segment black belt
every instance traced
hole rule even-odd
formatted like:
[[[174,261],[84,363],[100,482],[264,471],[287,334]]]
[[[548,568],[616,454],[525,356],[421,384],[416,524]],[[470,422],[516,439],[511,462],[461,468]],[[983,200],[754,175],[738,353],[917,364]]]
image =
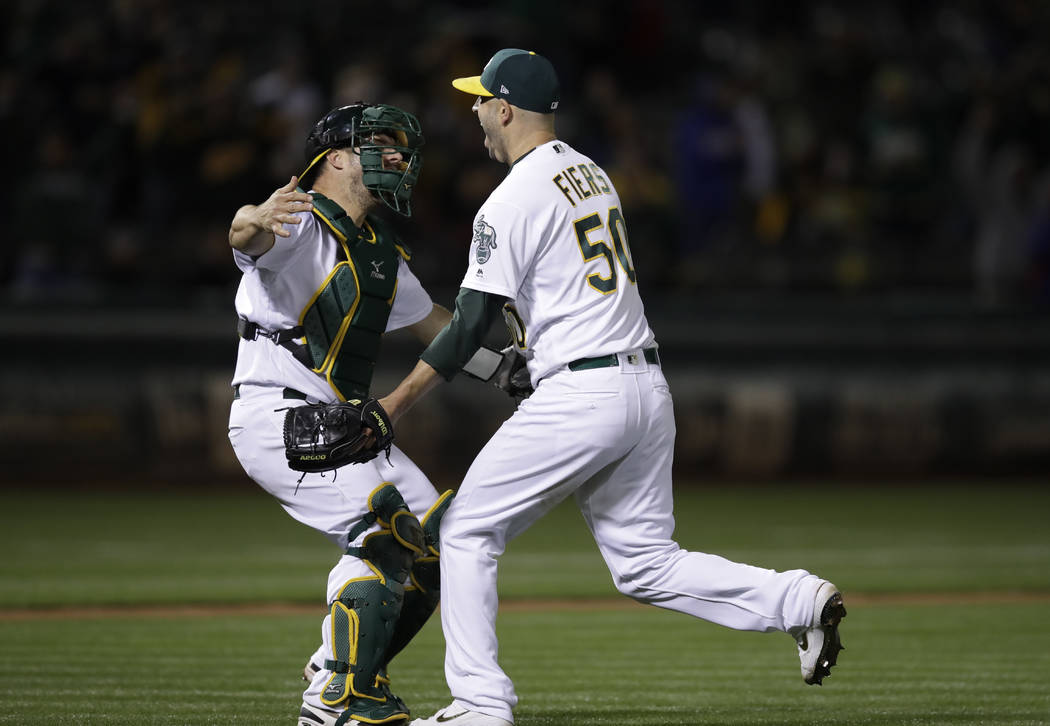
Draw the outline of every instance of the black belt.
[[[303,400],[307,400],[307,395],[294,389],[288,388],[287,387],[283,389],[282,396],[284,399]],[[234,386],[234,399],[240,399],[240,384]]]
[[[584,370],[618,366],[619,362],[618,354],[609,354],[609,355],[590,358],[584,358],[576,360],[568,364],[569,370],[574,372]],[[648,348],[643,351],[643,356],[648,363],[656,365],[660,364],[658,352],[656,348]]]

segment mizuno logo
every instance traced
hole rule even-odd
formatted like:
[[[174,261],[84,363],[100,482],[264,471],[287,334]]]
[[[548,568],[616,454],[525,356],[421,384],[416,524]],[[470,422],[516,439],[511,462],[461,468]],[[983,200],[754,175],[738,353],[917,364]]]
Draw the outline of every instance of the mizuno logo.
[[[376,261],[374,260],[370,262],[373,268],[371,273],[371,277],[379,279],[385,280],[385,275],[380,272],[380,268],[384,263],[384,261]]]

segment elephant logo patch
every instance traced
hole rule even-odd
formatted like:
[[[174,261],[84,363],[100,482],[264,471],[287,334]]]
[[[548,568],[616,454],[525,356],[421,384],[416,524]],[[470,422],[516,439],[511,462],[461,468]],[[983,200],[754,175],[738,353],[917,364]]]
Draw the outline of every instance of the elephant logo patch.
[[[484,221],[484,215],[480,215],[473,229],[472,244],[476,245],[475,250],[475,256],[478,264],[484,264],[491,258],[491,251],[497,247],[496,242],[496,233],[492,226],[488,224]]]

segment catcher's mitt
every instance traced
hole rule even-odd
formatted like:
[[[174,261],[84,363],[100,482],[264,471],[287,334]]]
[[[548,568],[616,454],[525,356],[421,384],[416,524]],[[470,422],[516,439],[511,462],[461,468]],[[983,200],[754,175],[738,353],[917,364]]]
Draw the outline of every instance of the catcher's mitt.
[[[331,404],[310,404],[289,408],[286,412],[284,424],[284,440],[289,468],[303,472],[321,472],[333,470],[345,465],[362,463],[372,460],[381,452],[388,453],[394,437],[392,422],[374,397],[365,401],[355,400]],[[366,428],[371,430],[375,440],[369,446]]]

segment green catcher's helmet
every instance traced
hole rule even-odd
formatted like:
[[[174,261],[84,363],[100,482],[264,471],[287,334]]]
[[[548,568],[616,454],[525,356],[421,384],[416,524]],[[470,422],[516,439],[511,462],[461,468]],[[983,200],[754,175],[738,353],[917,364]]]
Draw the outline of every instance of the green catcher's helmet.
[[[315,167],[329,150],[339,148],[353,148],[359,155],[363,173],[363,184],[374,196],[396,212],[407,217],[411,215],[410,199],[423,162],[421,150],[424,141],[419,122],[412,114],[392,106],[358,102],[331,110],[317,122],[306,139],[305,150],[306,167],[299,177],[301,186],[306,190],[313,183],[306,178],[315,172]],[[383,166],[383,153],[392,149],[400,153],[402,160],[396,169]],[[379,142],[374,139],[378,133],[391,137],[393,142]]]

